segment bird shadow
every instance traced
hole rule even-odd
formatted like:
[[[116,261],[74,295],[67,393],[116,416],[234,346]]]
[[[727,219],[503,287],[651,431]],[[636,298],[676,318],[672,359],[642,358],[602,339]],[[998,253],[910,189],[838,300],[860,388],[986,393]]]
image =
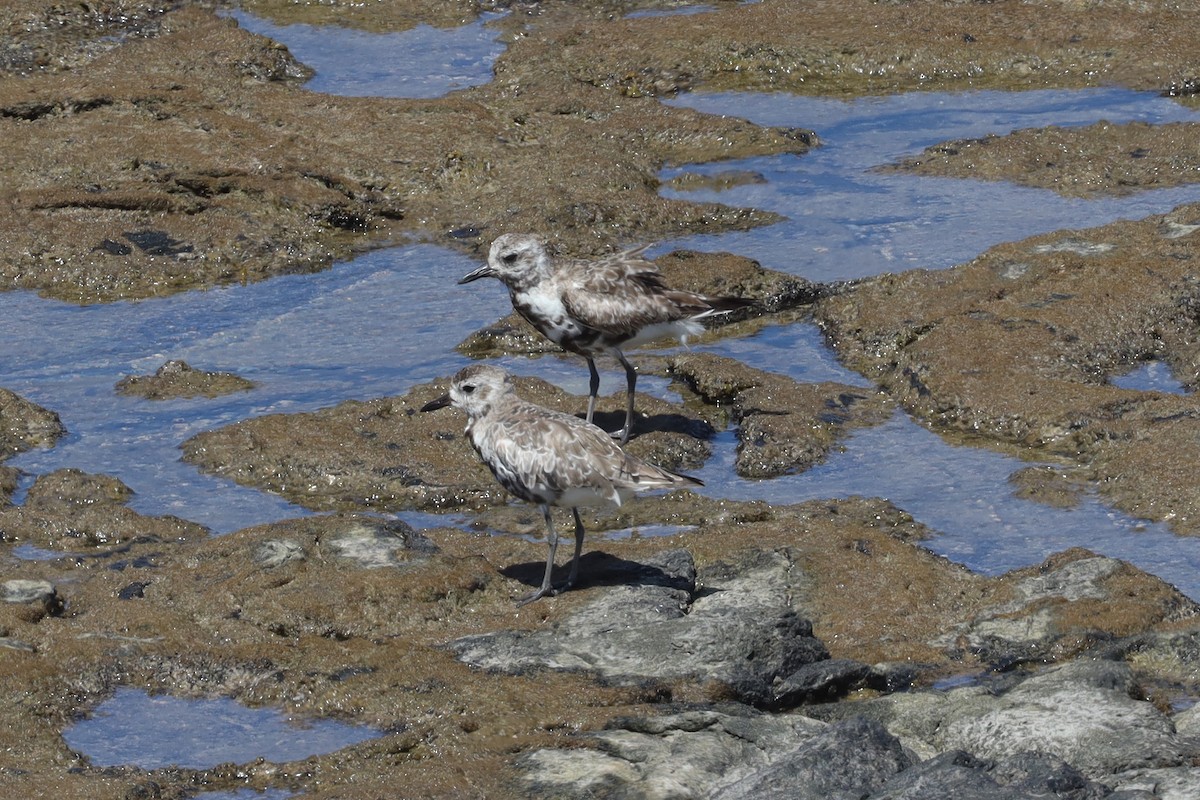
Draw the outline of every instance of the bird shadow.
[[[676,433],[703,440],[711,439],[717,431],[706,421],[677,413],[668,413],[645,415],[635,414],[631,439],[654,432]],[[625,415],[623,411],[615,412],[595,412],[593,419],[593,423],[607,432],[617,431],[625,424]],[[583,413],[576,415],[581,418],[585,417]]]
[[[580,558],[579,573],[572,590],[590,587],[617,586],[660,586],[692,593],[695,589],[694,577],[657,566],[620,558],[601,551],[584,553]],[[499,572],[509,578],[531,586],[540,586],[544,574],[545,561],[516,564],[502,568]],[[555,586],[561,585],[569,573],[570,560],[554,568],[552,579]]]

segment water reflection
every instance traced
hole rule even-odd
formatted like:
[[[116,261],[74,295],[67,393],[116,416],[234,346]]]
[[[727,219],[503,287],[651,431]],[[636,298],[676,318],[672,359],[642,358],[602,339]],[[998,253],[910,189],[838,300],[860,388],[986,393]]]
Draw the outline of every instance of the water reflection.
[[[96,708],[92,716],[64,730],[63,737],[69,746],[98,766],[134,765],[147,770],[173,766],[203,770],[224,763],[246,764],[260,757],[273,762],[287,762],[332,752],[380,735],[373,729],[326,720],[307,721],[291,718],[276,710],[247,708],[230,699],[187,700],[166,696],[152,696],[138,689],[121,688],[109,699]]]

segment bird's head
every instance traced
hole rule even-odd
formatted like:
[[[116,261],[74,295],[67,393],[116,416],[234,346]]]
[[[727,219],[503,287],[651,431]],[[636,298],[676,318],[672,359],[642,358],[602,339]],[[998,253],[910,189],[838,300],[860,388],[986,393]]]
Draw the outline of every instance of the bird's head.
[[[433,411],[451,405],[464,411],[473,419],[487,414],[501,398],[514,391],[510,376],[502,369],[490,365],[479,364],[469,366],[459,371],[453,378],[448,393],[428,403],[421,408],[422,412]]]
[[[486,264],[462,277],[458,283],[464,284],[486,277],[497,278],[511,288],[518,288],[533,283],[550,273],[551,259],[541,238],[535,235],[510,233],[498,237],[491,246]]]

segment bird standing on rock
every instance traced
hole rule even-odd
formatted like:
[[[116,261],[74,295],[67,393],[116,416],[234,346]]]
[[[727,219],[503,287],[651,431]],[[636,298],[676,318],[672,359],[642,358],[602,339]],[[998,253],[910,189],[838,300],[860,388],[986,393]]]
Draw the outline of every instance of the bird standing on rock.
[[[421,408],[424,413],[452,404],[468,414],[466,433],[469,441],[500,484],[515,497],[541,506],[547,530],[549,550],[542,586],[519,601],[519,605],[571,588],[577,578],[585,531],[578,509],[582,506],[620,505],[638,491],[703,484],[698,479],[670,472],[625,453],[602,429],[578,418],[525,401],[518,396],[506,371],[490,365],[471,365],[455,374],[448,393]],[[556,589],[551,582],[558,540],[549,507],[571,508],[575,524],[575,548],[568,579]]]
[[[668,337],[683,340],[704,331],[700,319],[754,305],[752,301],[734,297],[711,297],[666,287],[656,266],[642,257],[645,246],[594,260],[552,258],[541,239],[533,234],[500,235],[491,246],[487,264],[462,277],[460,285],[486,277],[497,278],[507,286],[514,309],[549,340],[586,358],[591,375],[586,420],[592,422],[600,379],[593,359],[600,354],[612,354],[624,367],[627,378],[627,404],[625,425],[612,436],[626,443],[632,430],[637,372],[621,349]]]

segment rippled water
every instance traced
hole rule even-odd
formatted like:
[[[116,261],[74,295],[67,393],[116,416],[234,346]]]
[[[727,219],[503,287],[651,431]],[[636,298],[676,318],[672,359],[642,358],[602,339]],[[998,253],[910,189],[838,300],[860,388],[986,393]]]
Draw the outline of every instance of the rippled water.
[[[95,709],[92,716],[66,729],[62,735],[70,748],[88,756],[94,766],[130,764],[149,770],[172,766],[205,770],[223,763],[247,764],[260,757],[273,762],[287,762],[330,752],[380,735],[378,730],[326,720],[299,720],[272,709],[251,709],[229,699],[187,700],[166,696],[152,696],[138,689],[123,688]],[[237,798],[265,797],[259,793],[238,793]],[[265,796],[275,800],[289,795],[278,793]]]
[[[402,393],[413,385],[452,373],[466,362],[450,346],[509,311],[506,294],[497,285],[457,287],[454,280],[477,265],[460,255],[428,244],[374,252],[322,272],[159,299],[81,308],[19,292],[0,294],[0,321],[8,347],[0,353],[0,384],[59,413],[71,434],[53,449],[32,451],[8,462],[34,475],[67,466],[118,476],[137,492],[131,505],[144,513],[173,513],[223,532],[306,512],[277,498],[203,475],[179,461],[178,444],[197,432],[265,413],[305,411],[341,402]],[[1162,122],[1200,117],[1167,99],[1119,89],[1075,91],[929,93],[846,100],[755,94],[693,94],[669,101],[769,124],[815,128],[825,144],[811,153],[696,166],[673,165],[662,176],[741,169],[759,173],[763,181],[727,189],[665,193],[776,210],[789,219],[765,229],[663,242],[653,252],[682,247],[736,252],[772,267],[822,282],[914,268],[945,268],[969,259],[993,244],[1055,229],[1095,226],[1121,217],[1137,218],[1200,199],[1200,186],[1163,190],[1118,199],[1076,200],[1008,184],[879,173],[871,170],[940,141],[1045,125],[1081,125],[1104,120]],[[733,476],[734,438],[730,431],[717,436],[715,457],[701,472],[709,495],[786,502],[854,494],[886,497],[938,532],[930,547],[983,573],[998,573],[1077,544],[1130,560],[1200,599],[1200,540],[1175,537],[1162,526],[1139,523],[1087,496],[1075,510],[1056,510],[1014,497],[1007,477],[1026,463],[983,449],[952,445],[899,413],[886,424],[854,433],[826,462],[800,475],[752,482]],[[394,59],[380,69],[372,35],[296,26],[275,27],[238,13],[239,23],[276,37],[319,72],[308,88],[358,94],[432,96],[478,80],[497,48],[485,20],[455,31],[420,30],[421,42],[386,46],[435,52],[433,67]],[[753,335],[696,346],[804,381],[836,380],[867,388],[867,381],[837,363],[812,324],[772,325]],[[214,400],[145,401],[116,395],[112,385],[125,375],[148,373],[177,357],[198,368],[234,371],[259,383],[255,390]],[[579,395],[586,394],[586,370],[579,358],[502,359],[515,372],[540,375]],[[1177,391],[1159,367],[1151,366],[1113,382],[1159,391]],[[667,381],[646,376],[638,388],[671,399]],[[623,385],[622,372],[602,363],[604,391]],[[433,515],[405,514],[413,522],[436,525]]]
[[[493,62],[504,50],[489,22],[503,15],[483,14],[477,21],[458,27],[441,29],[422,24],[403,32],[377,33],[334,26],[319,26],[304,24],[279,25],[237,9],[229,14],[245,29],[286,44],[291,54],[316,72],[306,85],[311,91],[350,96],[425,98],[439,97],[453,90],[487,83],[491,80]]]
[[[671,246],[711,251],[726,250],[757,259],[767,266],[822,282],[918,268],[942,269],[970,260],[991,246],[1054,230],[1093,227],[1121,218],[1134,219],[1165,212],[1182,203],[1200,200],[1198,185],[1143,192],[1130,197],[1093,199],[1064,198],[1049,190],[1018,187],[1012,184],[872,171],[940,142],[1045,126],[1082,126],[1100,121],[1161,123],[1200,120],[1200,114],[1155,94],[1112,88],[1064,91],[915,93],[849,100],[760,93],[692,93],[666,102],[707,112],[745,118],[760,124],[813,128],[824,144],[802,156],[778,155],[694,166],[681,164],[664,171],[665,180],[684,172],[716,173],[733,170],[761,173],[765,182],[736,186],[724,191],[663,191],[667,196],[768,209],[787,216],[786,222],[745,232],[690,237],[670,242]]]

